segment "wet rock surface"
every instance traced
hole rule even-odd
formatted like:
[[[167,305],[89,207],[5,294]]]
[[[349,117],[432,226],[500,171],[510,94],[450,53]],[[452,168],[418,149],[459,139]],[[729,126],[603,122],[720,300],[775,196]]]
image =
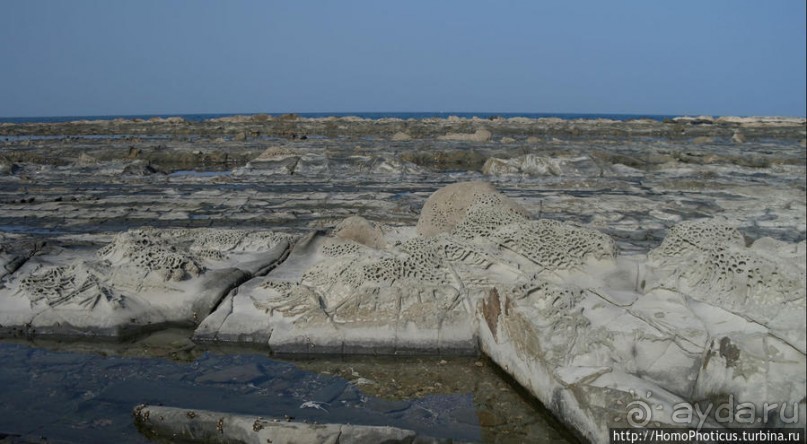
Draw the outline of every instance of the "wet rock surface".
[[[556,119],[308,119],[253,116],[192,123],[176,119],[0,126],[4,172],[0,177],[0,273],[3,335],[27,337],[75,334],[116,336],[179,324],[195,327],[195,341],[252,343],[289,354],[485,354],[581,436],[595,442],[607,442],[607,429],[625,424],[636,392],[656,407],[646,424],[679,425],[669,416],[676,404],[713,402],[729,397],[791,405],[805,419],[805,191],[804,118],[683,118],[666,121],[571,121]],[[486,414],[479,420],[495,426],[501,420]]]
[[[141,435],[133,422],[132,410],[137,404],[164,405],[180,410],[185,420],[200,419],[204,411],[221,411],[212,423],[214,432],[221,416],[249,416],[250,433],[255,421],[284,425],[289,423],[311,426],[332,422],[377,427],[391,426],[438,439],[471,442],[523,441],[528,442],[575,442],[557,422],[537,412],[532,401],[516,393],[489,363],[472,358],[434,359],[324,358],[290,362],[269,358],[264,351],[246,348],[204,348],[191,343],[188,330],[169,329],[127,343],[99,343],[40,341],[16,344],[0,343],[0,379],[4,401],[0,409],[0,431],[9,435],[10,442],[103,442],[144,443],[153,427],[141,427]],[[164,422],[166,415],[151,413],[148,418],[155,423]],[[177,442],[163,434],[163,441]],[[178,420],[164,426],[180,426]]]

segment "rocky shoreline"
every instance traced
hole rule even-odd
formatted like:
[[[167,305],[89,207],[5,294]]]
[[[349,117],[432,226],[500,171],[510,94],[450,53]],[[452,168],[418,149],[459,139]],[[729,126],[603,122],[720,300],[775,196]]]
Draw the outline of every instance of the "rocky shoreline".
[[[81,136],[105,134],[141,136],[148,135],[192,135],[204,137],[229,137],[242,140],[263,136],[297,139],[314,136],[333,138],[342,137],[382,137],[401,140],[451,138],[451,134],[472,134],[481,128],[502,138],[538,138],[553,137],[561,139],[616,139],[642,137],[662,138],[672,140],[687,140],[700,137],[741,141],[755,141],[765,139],[789,140],[798,142],[804,139],[805,118],[779,117],[678,117],[660,121],[649,119],[615,120],[607,119],[578,119],[510,117],[466,118],[453,116],[448,118],[404,119],[396,118],[366,119],[358,117],[305,118],[292,114],[274,116],[260,114],[217,118],[200,121],[188,121],[180,117],[141,119],[83,120],[60,123],[0,123],[0,136]]]
[[[125,337],[172,326],[193,327],[195,341],[260,343],[277,354],[486,354],[587,442],[608,442],[608,428],[633,425],[632,408],[638,401],[653,408],[637,425],[690,426],[675,416],[676,406],[767,401],[780,407],[766,413],[764,426],[804,426],[805,412],[805,119],[784,118],[688,118],[626,121],[537,119],[306,119],[290,116],[242,116],[198,122],[173,119],[0,125],[0,279],[0,336]],[[710,426],[741,426],[712,417]],[[761,419],[761,403],[752,412]]]

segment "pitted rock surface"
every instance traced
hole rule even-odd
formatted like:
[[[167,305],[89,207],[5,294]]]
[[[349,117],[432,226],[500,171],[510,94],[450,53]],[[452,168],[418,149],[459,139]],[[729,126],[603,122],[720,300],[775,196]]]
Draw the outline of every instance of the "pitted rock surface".
[[[253,275],[273,267],[282,260],[293,241],[291,236],[266,232],[242,230],[175,229],[169,230],[142,228],[116,234],[108,244],[94,251],[87,249],[74,252],[55,250],[51,253],[32,255],[19,269],[4,278],[4,286],[0,291],[0,303],[6,308],[0,315],[0,327],[13,330],[23,327],[36,330],[40,334],[96,336],[124,336],[142,329],[172,323],[194,325],[212,310],[229,290]]]
[[[481,228],[486,217],[495,219],[488,224],[501,225],[506,221],[527,220],[528,212],[511,200],[503,196],[488,182],[466,182],[449,185],[440,189],[431,195],[424,205],[418,220],[417,233],[423,236],[431,236],[444,232],[450,232],[461,222],[465,220],[472,208],[478,212],[472,223],[477,228]],[[502,215],[491,214],[492,211],[504,211]]]

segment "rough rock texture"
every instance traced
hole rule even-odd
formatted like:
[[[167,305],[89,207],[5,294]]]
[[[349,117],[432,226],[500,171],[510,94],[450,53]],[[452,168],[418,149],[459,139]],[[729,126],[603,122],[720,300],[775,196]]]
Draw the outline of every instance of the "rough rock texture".
[[[315,151],[314,152],[304,151],[286,147],[277,146],[268,148],[257,157],[249,162],[243,168],[239,168],[233,173],[237,175],[251,174],[312,175],[321,174],[328,171],[329,167],[329,162],[327,158],[323,153]]]
[[[703,421],[716,426],[745,426],[733,417],[727,421],[713,412],[720,404],[753,402],[752,415],[768,426],[804,426],[805,398],[804,309],[804,243],[793,245],[762,238],[758,247],[747,248],[740,232],[721,222],[701,221],[677,225],[647,263],[640,257],[618,259],[616,267],[573,279],[540,278],[525,288],[496,287],[480,304],[480,333],[483,350],[575,429],[594,442],[608,442],[607,428],[633,424],[679,426],[685,424],[674,414],[682,405],[712,407],[711,416]],[[764,403],[777,404],[766,413]],[[693,413],[693,426],[702,421]]]
[[[259,417],[220,412],[184,409],[173,407],[139,405],[133,411],[135,424],[145,435],[154,440],[167,439],[171,441],[214,443],[229,443],[233,442],[263,444],[321,443],[326,444],[350,443],[361,444],[394,443],[438,443],[443,441],[424,436],[420,436],[414,431],[392,427],[339,424],[312,424],[305,422],[293,422],[283,418],[267,419]]]
[[[589,156],[571,157],[567,156],[557,157],[540,156],[533,154],[527,154],[519,157],[509,159],[489,158],[485,163],[482,169],[483,174],[491,176],[499,176],[511,174],[525,175],[530,177],[551,176],[595,176],[602,171]]]
[[[261,342],[278,352],[403,353],[473,353],[477,347],[475,311],[478,300],[493,286],[519,284],[528,286],[534,272],[565,273],[584,269],[588,264],[612,261],[615,254],[614,241],[601,233],[553,221],[531,221],[517,204],[484,183],[463,183],[449,186],[432,196],[423,211],[420,227],[429,227],[429,237],[413,237],[411,230],[374,228],[364,219],[349,218],[331,234],[316,233],[298,243],[286,262],[263,278],[254,279],[242,285],[237,293],[229,295],[217,310],[198,327],[196,339]],[[385,241],[356,242],[368,232],[375,238],[381,231]],[[361,236],[344,236],[345,227],[357,227]]]
[[[85,332],[128,316],[140,330],[166,322],[192,322],[191,304],[214,311],[197,330],[197,338],[267,343],[277,351],[397,353],[475,352],[478,346],[582,434],[598,442],[608,424],[625,425],[627,412],[641,401],[653,407],[653,420],[663,424],[677,402],[791,403],[768,413],[769,424],[781,423],[804,405],[804,351],[805,119],[700,117],[668,120],[461,119],[306,119],[291,115],[233,117],[201,122],[166,119],[54,124],[0,124],[3,151],[0,172],[0,241],[2,332],[12,328],[38,334],[56,325],[86,324]],[[173,238],[169,227],[259,227],[308,234],[273,271],[288,250],[278,247],[279,260],[260,259],[275,248],[256,241],[247,253],[216,260],[233,242],[194,245],[197,238]],[[433,192],[446,184],[480,179],[484,171],[513,202],[486,185],[460,185],[453,191]],[[120,174],[129,165],[159,165],[163,174]],[[144,224],[162,227],[152,232],[109,237]],[[257,275],[227,294],[228,284]],[[411,140],[389,141],[398,132],[411,135]],[[114,242],[97,256],[95,244]],[[718,214],[726,220],[691,222]],[[143,234],[149,247],[137,247]],[[213,289],[210,299],[198,290]],[[436,140],[453,132],[454,140]]]
[[[403,132],[396,132],[392,137],[393,142],[394,141],[407,141],[412,139],[411,135],[407,133]]]
[[[455,226],[465,218],[471,206],[479,202],[490,202],[503,205],[506,214],[525,217],[528,215],[527,211],[511,200],[502,198],[501,194],[489,182],[468,182],[449,185],[437,191],[431,195],[424,205],[418,220],[417,231],[421,236],[429,237],[437,234],[451,231]]]
[[[19,170],[19,165],[13,163],[2,160],[0,160],[0,175],[11,175],[15,173]]]
[[[96,246],[134,227],[268,227],[279,232],[310,233],[268,277],[249,280],[227,296],[196,334],[200,338],[267,343],[285,351],[400,352],[470,352],[479,346],[575,428],[597,440],[611,415],[614,424],[625,425],[626,405],[646,400],[668,412],[677,400],[784,402],[804,393],[803,273],[805,226],[805,119],[700,117],[664,121],[496,118],[407,119],[303,118],[292,116],[242,116],[196,122],[179,119],[88,121],[59,124],[0,124],[0,208],[0,269],[3,327],[42,309],[78,318],[89,310],[88,325],[102,318],[103,307],[125,302],[170,300],[187,305],[179,295],[209,278],[226,293],[215,274],[223,267],[263,275],[274,261],[211,261],[223,246],[193,247],[188,239],[150,264],[135,251],[96,256]],[[506,199],[468,199],[456,192],[447,205],[424,204],[431,193],[449,183],[481,180],[483,171],[521,210],[495,208]],[[97,267],[105,262],[120,275],[148,275],[147,286],[124,291]],[[167,174],[120,174],[134,163],[160,166]],[[725,231],[692,221],[720,215]],[[503,144],[472,138],[484,128]],[[366,219],[344,223],[345,233],[330,229],[354,214]],[[412,140],[389,140],[398,132],[409,134]],[[436,140],[448,133],[460,134],[460,140]],[[418,237],[414,225],[430,229]],[[26,292],[39,289],[34,303]],[[158,237],[161,248],[175,244]],[[30,276],[25,292],[18,287]]]
[[[384,236],[382,228],[377,224],[371,222],[359,216],[352,216],[341,222],[334,230],[334,236],[344,241],[357,243],[371,248],[380,249],[384,248]]]
[[[461,141],[480,142],[489,142],[492,136],[491,132],[485,129],[480,129],[475,132],[471,134],[461,133],[449,133],[438,137],[439,140]]]
[[[259,342],[285,353],[470,353],[478,346],[571,427],[593,442],[608,442],[608,428],[632,424],[697,425],[699,418],[685,424],[674,413],[683,403],[716,404],[733,398],[738,403],[754,401],[759,408],[753,413],[762,419],[764,402],[779,404],[764,417],[768,425],[787,425],[794,411],[805,411],[804,305],[804,243],[795,245],[762,238],[748,248],[741,233],[724,222],[707,220],[681,223],[671,230],[663,243],[648,255],[619,255],[612,238],[599,232],[556,221],[530,219],[517,204],[484,183],[460,183],[438,190],[425,204],[416,235],[409,229],[379,228],[388,247],[374,246],[322,232],[301,241],[285,263],[264,277],[251,280],[234,292],[197,328],[196,339]],[[354,218],[343,225],[361,227],[360,233],[379,233],[369,222]],[[714,416],[703,421],[720,426],[738,426]],[[647,416],[637,416],[636,406],[649,405]]]
[[[117,234],[104,248],[67,250],[25,242],[18,236],[4,235],[0,257],[5,272],[0,297],[0,326],[23,333],[118,335],[167,323],[197,323],[196,340],[249,342],[267,345],[276,353],[452,354],[484,352],[579,434],[594,442],[608,442],[608,428],[635,424],[743,426],[714,414],[721,403],[755,403],[749,412],[765,426],[805,425],[805,242],[791,243],[764,237],[752,241],[726,220],[690,220],[674,224],[658,247],[647,253],[620,254],[613,239],[600,231],[550,219],[534,220],[522,205],[483,181],[448,185],[425,200],[417,227],[393,227],[355,216],[347,218],[330,230],[315,230],[293,244],[289,236],[251,230],[134,229]],[[703,422],[696,414],[685,424],[675,413],[680,406],[697,404],[713,412]]]
[[[286,256],[292,238],[268,232],[237,230],[159,230],[146,228],[130,230],[116,235],[110,243],[96,251],[54,251],[49,254],[31,255],[24,263],[4,278],[4,286],[0,291],[0,326],[3,330],[28,335],[122,336],[168,324],[196,324],[213,309],[229,290],[256,274],[266,273]]]

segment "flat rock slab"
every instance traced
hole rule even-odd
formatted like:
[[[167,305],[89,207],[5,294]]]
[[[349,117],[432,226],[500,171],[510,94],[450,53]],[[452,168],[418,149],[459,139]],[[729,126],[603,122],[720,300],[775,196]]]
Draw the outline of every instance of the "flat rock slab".
[[[291,421],[287,419],[265,419],[259,417],[218,412],[194,410],[163,406],[139,405],[133,411],[135,423],[144,435],[152,439],[167,439],[173,441],[209,443],[227,443],[234,442],[262,444],[268,443],[279,444],[304,443],[353,443],[358,444],[397,443],[432,443],[451,442],[418,435],[415,431],[385,426],[368,426],[341,424],[316,424]]]

